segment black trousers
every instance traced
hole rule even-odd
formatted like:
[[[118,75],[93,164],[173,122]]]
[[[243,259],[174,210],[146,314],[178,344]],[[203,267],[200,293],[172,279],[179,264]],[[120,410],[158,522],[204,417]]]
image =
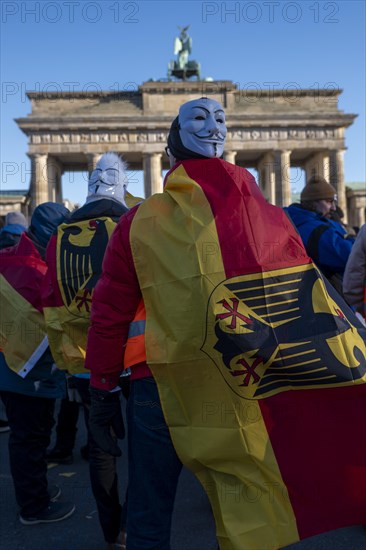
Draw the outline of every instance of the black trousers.
[[[55,447],[66,454],[72,454],[75,444],[77,430],[77,426],[80,408],[80,404],[74,401],[71,401],[66,397],[61,400],[59,413],[57,418],[56,433],[57,435]]]
[[[5,391],[1,391],[1,397],[5,406],[10,428],[9,441],[9,452],[10,468],[14,484],[16,499],[20,509],[20,514],[25,517],[30,517],[37,514],[49,505],[49,500],[47,474],[46,450],[50,443],[51,431],[54,424],[54,417],[55,399],[29,396]]]
[[[95,442],[88,431],[89,461],[89,468],[92,491],[97,505],[99,520],[103,533],[105,541],[109,543],[115,542],[121,530],[125,528],[126,522],[126,498],[122,507],[120,503],[118,487],[118,479],[116,463],[116,458],[105,452],[100,449]],[[86,422],[88,421],[88,413],[90,405],[89,380],[75,377],[74,381],[83,403]]]

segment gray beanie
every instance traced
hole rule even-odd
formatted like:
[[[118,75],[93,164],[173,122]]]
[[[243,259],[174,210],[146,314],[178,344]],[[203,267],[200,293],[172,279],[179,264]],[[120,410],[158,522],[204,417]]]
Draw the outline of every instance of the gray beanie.
[[[12,211],[14,212],[9,212],[6,214],[5,221],[5,225],[11,225],[16,224],[22,226],[26,229],[28,225],[25,216],[20,212]]]

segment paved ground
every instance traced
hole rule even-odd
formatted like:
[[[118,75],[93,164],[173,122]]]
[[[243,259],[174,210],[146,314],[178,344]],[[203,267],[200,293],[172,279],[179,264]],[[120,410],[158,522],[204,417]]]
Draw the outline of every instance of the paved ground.
[[[85,441],[85,432],[82,416],[80,414],[78,434],[74,464],[65,466],[50,466],[49,471],[49,483],[56,483],[62,487],[63,498],[76,502],[76,511],[72,517],[62,522],[48,525],[22,526],[17,518],[17,510],[9,468],[7,449],[8,433],[0,433],[0,550],[7,550],[93,550],[104,550],[103,538],[99,527],[94,500],[90,489],[88,477],[88,465],[80,456],[79,450]],[[183,471],[178,492],[172,532],[172,550],[217,550],[214,525],[208,500],[199,483],[188,471]],[[366,531],[361,525],[345,529],[342,529],[311,538],[294,545],[288,546],[285,550],[366,550]],[[121,493],[125,490],[127,482],[126,451],[119,461],[119,470]],[[242,550],[263,550],[259,548],[249,549]]]

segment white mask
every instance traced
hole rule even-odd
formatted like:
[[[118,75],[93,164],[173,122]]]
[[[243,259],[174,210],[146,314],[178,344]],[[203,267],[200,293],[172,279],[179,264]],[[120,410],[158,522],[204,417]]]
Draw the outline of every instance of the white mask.
[[[227,131],[225,123],[225,114],[221,105],[215,100],[207,98],[202,98],[187,102],[180,107],[179,114],[179,124],[180,128],[179,133],[183,146],[192,151],[208,158],[221,157],[223,153]]]
[[[88,192],[87,203],[104,197],[114,199],[123,204],[125,204],[124,196],[127,185],[126,165],[117,154],[109,152],[103,155],[98,162],[95,169],[90,176],[88,186]]]

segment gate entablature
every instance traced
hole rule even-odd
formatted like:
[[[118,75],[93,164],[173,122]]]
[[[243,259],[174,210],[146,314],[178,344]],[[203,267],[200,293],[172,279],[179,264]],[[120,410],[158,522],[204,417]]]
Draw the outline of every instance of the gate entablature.
[[[344,113],[338,109],[338,100],[341,90],[242,90],[232,81],[156,82],[150,81],[129,92],[28,92],[32,110],[29,116],[15,120],[29,139],[28,153],[32,163],[32,177],[30,187],[32,207],[46,200],[61,199],[60,173],[76,167],[82,170],[93,168],[100,155],[109,150],[119,152],[133,169],[143,169],[146,195],[162,190],[161,169],[169,167],[163,153],[171,123],[182,103],[206,95],[218,100],[225,107],[228,130],[225,158],[240,165],[257,168],[261,187],[270,202],[281,205],[287,205],[291,199],[289,166],[298,166],[305,170],[307,175],[318,173],[328,178],[338,191],[340,206],[346,210],[343,168],[343,153],[345,149],[345,129],[352,124],[356,115]]]

